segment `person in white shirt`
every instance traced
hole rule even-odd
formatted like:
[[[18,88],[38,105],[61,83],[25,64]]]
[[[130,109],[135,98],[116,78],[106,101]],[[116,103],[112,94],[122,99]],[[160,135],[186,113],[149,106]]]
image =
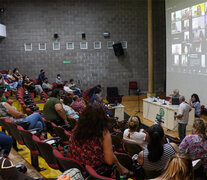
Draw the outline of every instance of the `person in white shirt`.
[[[181,95],[179,99],[180,103],[177,114],[175,115],[174,116],[175,120],[177,117],[178,121],[178,131],[179,137],[181,141],[185,138],[186,134],[186,127],[188,123],[189,117],[189,112],[190,112],[192,108],[191,107],[188,103],[185,102],[185,98],[186,97],[182,96]]]
[[[57,88],[62,88],[64,84],[60,74],[57,74],[56,80]]]
[[[127,141],[135,143],[139,145],[144,149],[148,148],[147,147],[148,133],[142,129],[138,132],[137,131],[139,127],[139,119],[136,117],[130,117],[128,121],[128,129],[125,130],[123,135],[123,139]]]
[[[73,95],[73,91],[69,86],[68,81],[65,81],[64,83],[64,87],[63,88],[66,93],[69,94]]]

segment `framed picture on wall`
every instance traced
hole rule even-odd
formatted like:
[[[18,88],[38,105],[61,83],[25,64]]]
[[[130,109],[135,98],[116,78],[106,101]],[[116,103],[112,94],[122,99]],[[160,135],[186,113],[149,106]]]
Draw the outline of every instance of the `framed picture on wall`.
[[[99,41],[95,41],[94,44],[94,49],[101,49],[101,42]]]
[[[66,45],[66,49],[69,50],[73,50],[74,48],[74,43],[72,42],[67,42]]]
[[[107,44],[107,48],[109,49],[113,49],[113,47],[114,41],[108,41]]]
[[[46,43],[39,43],[39,50],[46,50]]]
[[[60,43],[58,42],[54,42],[53,45],[53,50],[60,50]]]
[[[32,51],[32,43],[24,43],[25,52],[26,51]]]
[[[80,42],[80,49],[88,49],[88,42]]]

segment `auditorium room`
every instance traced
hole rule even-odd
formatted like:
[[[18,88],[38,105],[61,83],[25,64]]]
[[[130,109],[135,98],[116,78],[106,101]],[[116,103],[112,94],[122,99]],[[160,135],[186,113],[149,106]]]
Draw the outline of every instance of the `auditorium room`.
[[[207,27],[207,0],[77,0],[0,0],[0,180],[153,180],[207,180],[207,175]]]

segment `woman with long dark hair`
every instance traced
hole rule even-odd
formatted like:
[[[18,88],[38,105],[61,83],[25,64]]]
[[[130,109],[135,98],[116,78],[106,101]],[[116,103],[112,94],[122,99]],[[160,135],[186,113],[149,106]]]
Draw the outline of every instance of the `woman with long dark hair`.
[[[178,152],[178,148],[176,144],[172,143],[170,143],[164,144],[164,133],[163,128],[159,125],[156,124],[148,128],[149,138],[150,136],[149,141],[147,148],[139,153],[138,157],[138,161],[141,166],[146,170],[151,171],[162,171],[165,166],[169,158],[177,152]]]
[[[200,117],[201,109],[200,100],[197,94],[195,94],[195,93],[191,95],[191,100],[190,98],[189,105],[193,108],[195,108],[195,117]]]
[[[108,169],[107,165],[116,164],[118,171],[122,174],[130,172],[120,164],[114,154],[112,148],[112,142],[110,133],[108,130],[108,121],[107,116],[101,105],[97,103],[94,103],[87,106],[80,116],[77,125],[74,130],[69,140],[68,157],[75,159],[80,162],[83,166],[88,165],[92,166],[95,169],[102,167],[102,169]]]

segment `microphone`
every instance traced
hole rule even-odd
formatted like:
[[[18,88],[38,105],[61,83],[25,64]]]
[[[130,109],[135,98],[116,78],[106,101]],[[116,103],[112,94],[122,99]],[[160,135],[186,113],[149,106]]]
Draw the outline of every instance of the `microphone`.
[[[175,112],[174,115],[177,115],[177,112]],[[174,119],[175,120],[176,120],[175,116]]]

